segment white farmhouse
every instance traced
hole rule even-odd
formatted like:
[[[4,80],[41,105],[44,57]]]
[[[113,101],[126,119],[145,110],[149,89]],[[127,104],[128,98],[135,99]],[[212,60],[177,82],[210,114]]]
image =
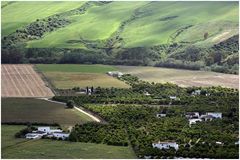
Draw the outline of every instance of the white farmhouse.
[[[159,113],[156,115],[158,118],[165,117],[166,117],[166,114],[164,113]]]
[[[179,145],[175,142],[174,141],[170,141],[162,142],[159,141],[157,142],[152,143],[152,147],[155,148],[162,149],[166,149],[175,148],[173,149],[177,150],[179,149]]]
[[[45,132],[48,134],[50,134],[54,132],[64,132],[62,130],[58,129],[52,129],[49,127],[38,127],[38,131]]]
[[[201,90],[196,90],[192,92],[192,95],[200,95],[201,94]]]
[[[223,145],[223,143],[219,141],[216,141],[216,144],[219,145]]]
[[[110,71],[106,73],[109,75],[115,77],[119,77],[123,76],[123,73],[116,71]]]
[[[213,118],[218,118],[222,119],[222,113],[218,112],[208,112],[205,114],[215,117]]]
[[[176,100],[178,98],[175,96],[170,96],[168,97],[172,100]]]
[[[40,131],[44,132],[49,133],[51,129],[49,128],[51,127],[38,127],[38,131]]]
[[[53,137],[56,137],[57,139],[61,139],[60,138],[64,140],[69,137],[70,134],[69,133],[59,132],[54,132],[52,133]]]
[[[205,121],[211,121],[215,118],[211,115],[201,115],[201,117],[200,118]]]
[[[150,92],[144,91],[144,95],[146,96],[150,96],[152,94],[148,93]]]
[[[199,118],[200,115],[199,112],[188,112],[185,114],[186,118],[190,119],[195,118]]]
[[[33,131],[32,133],[28,133],[24,136],[28,139],[39,139],[43,137],[44,135],[48,135],[47,134],[46,132],[38,131]]]
[[[189,126],[191,127],[192,124],[196,124],[197,122],[201,122],[203,120],[198,118],[196,119],[189,119]]]
[[[28,133],[25,135],[26,139],[40,139],[42,137],[38,134],[34,133]]]

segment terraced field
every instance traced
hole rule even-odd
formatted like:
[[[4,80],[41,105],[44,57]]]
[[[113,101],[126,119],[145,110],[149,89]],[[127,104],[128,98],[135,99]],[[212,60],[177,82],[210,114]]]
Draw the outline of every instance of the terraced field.
[[[121,81],[117,79],[107,75],[106,72],[111,71],[115,71],[118,69],[113,66],[103,65],[81,65],[63,64],[65,65],[51,64],[46,65],[44,64],[38,64],[37,67],[51,82],[57,88],[63,89],[77,87],[81,87],[85,88],[87,86],[99,87],[98,86],[109,88],[111,87],[124,88],[129,87],[128,85]]]
[[[193,86],[221,86],[239,89],[239,76],[237,75],[225,74],[213,72],[201,71],[182,70],[180,69],[172,69],[156,67],[149,67],[121,66],[117,66],[118,69],[124,73],[129,73],[138,77],[143,80],[150,82],[154,82],[163,83],[169,82],[177,84],[184,87]]]
[[[5,97],[51,97],[55,95],[52,92],[46,85],[41,78],[34,70],[32,65],[22,64],[24,65],[16,65],[12,64],[10,65],[6,64],[2,64],[1,67],[1,71],[2,79],[1,77],[2,83],[1,81],[2,86],[1,90],[2,95],[0,96]]]
[[[52,124],[57,123],[64,127],[74,126],[76,124],[80,124],[85,123],[91,121],[93,121],[90,117],[74,109],[66,109],[64,105],[50,102],[41,99],[25,98],[2,98],[2,106],[1,104],[2,111],[2,115],[1,119],[3,123],[11,122],[28,123],[26,122],[35,123],[39,123]]]
[[[1,146],[1,158],[8,159],[14,159],[18,158],[23,159],[78,159],[100,159],[98,158],[105,159],[109,158],[114,159],[130,159],[137,158],[131,148],[127,147],[112,146],[101,144],[85,143],[75,142],[47,140],[48,139],[42,140],[32,140],[20,139],[22,138],[16,139],[14,136],[14,134],[26,126],[4,125],[2,125],[1,130],[2,128],[1,141],[2,145]]]

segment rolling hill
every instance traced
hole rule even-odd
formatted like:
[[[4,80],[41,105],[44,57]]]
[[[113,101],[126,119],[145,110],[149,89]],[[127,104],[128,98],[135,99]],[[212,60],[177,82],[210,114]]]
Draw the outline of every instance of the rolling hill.
[[[207,66],[223,66],[227,58],[232,57],[236,58],[236,52],[233,57],[233,52],[222,53],[223,56],[219,62],[214,60],[209,65],[205,60],[215,56],[210,55],[213,46],[226,41],[233,36],[238,35],[239,19],[238,10],[239,12],[238,2],[172,2],[148,2],[144,1],[130,2],[90,2],[26,2],[2,3],[2,38],[3,48],[7,48],[20,45],[27,49],[36,48],[40,49],[47,48],[59,53],[59,49],[66,49],[72,53],[76,51],[81,53],[90,52],[97,54],[101,53],[98,63],[110,63],[137,65],[154,65],[160,61],[165,61],[171,58],[178,60],[185,61],[185,54],[187,49],[192,46],[200,48],[199,58],[196,59],[192,58],[186,60],[190,62],[194,62],[194,65]],[[228,63],[226,68],[231,69],[236,63]],[[83,62],[89,62],[94,63],[92,59],[84,58]],[[26,58],[44,57],[37,54]],[[145,54],[143,59],[141,53]],[[134,52],[141,52],[140,55]],[[39,63],[35,58],[34,62]],[[229,48],[235,50],[237,48]],[[65,59],[61,62],[65,63]],[[53,61],[58,63],[60,61]]]

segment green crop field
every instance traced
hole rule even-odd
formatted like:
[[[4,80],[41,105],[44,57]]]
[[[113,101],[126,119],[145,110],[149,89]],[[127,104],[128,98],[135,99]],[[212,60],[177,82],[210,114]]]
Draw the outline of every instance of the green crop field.
[[[91,118],[84,114],[74,109],[65,109],[65,106],[61,104],[58,104],[39,99],[21,98],[2,98],[2,122],[21,122],[42,123],[48,123],[50,124],[57,123],[64,127],[70,126],[74,126],[77,123],[83,123],[91,121],[93,121]]]
[[[56,88],[67,89],[65,88],[82,87],[90,86],[99,87],[97,86],[103,87],[107,87],[107,88],[111,87],[124,88],[129,87],[128,85],[121,81],[117,79],[107,75],[106,72],[111,71],[115,71],[118,69],[114,67],[106,65],[86,65],[64,64],[38,64],[37,67],[53,84]]]
[[[4,125],[2,125],[1,130],[2,130],[1,139],[2,146],[1,153],[1,158],[8,159],[66,159],[71,159],[75,158],[80,159],[82,158],[87,159],[97,159],[102,158],[102,159],[106,158],[115,159],[124,159],[137,158],[131,148],[127,147],[110,146],[101,144],[86,143],[74,142],[61,141],[51,140],[37,140],[15,139],[14,134],[26,126]]]
[[[239,86],[239,76],[237,75],[224,74],[220,73],[203,71],[194,71],[188,70],[174,69],[155,67],[151,67],[129,66],[117,66],[118,69],[124,73],[129,73],[138,77],[143,80],[150,82],[154,82],[163,83],[169,82],[177,84],[184,87],[193,86],[221,86],[233,88],[238,88]]]
[[[17,2],[11,3],[7,5],[5,4],[8,2],[6,2],[1,6],[6,5],[3,9],[2,7],[2,20],[1,22],[3,27],[2,28],[2,35],[7,35],[12,33],[18,29],[34,21],[36,21],[36,19],[44,18],[54,14],[60,13],[64,11],[70,10],[78,7],[82,5],[84,2],[52,2],[48,1],[43,3],[35,1],[30,1],[32,2]]]

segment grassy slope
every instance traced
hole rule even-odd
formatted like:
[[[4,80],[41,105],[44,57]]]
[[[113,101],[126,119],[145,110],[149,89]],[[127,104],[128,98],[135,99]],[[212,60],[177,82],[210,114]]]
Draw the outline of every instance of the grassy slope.
[[[82,5],[85,2],[41,2],[34,1],[30,2],[16,2],[9,5],[3,8],[2,9],[2,35],[7,35],[13,32],[17,29],[26,25],[38,19],[47,17],[51,15],[59,13],[76,8]]]
[[[68,40],[79,40],[81,37],[88,40],[106,40],[118,28],[120,23],[129,18],[137,7],[141,7],[139,11],[144,14],[139,18],[128,24],[121,35],[123,37],[126,47],[149,46],[168,43],[170,36],[175,34],[178,29],[191,25],[194,26],[182,32],[176,39],[176,41],[184,41],[197,42],[202,45],[216,43],[222,40],[216,37],[223,34],[225,39],[237,33],[238,33],[238,2],[154,2],[146,5],[147,2],[114,2],[103,6],[93,7],[88,12],[83,15],[71,17],[70,18],[74,23],[55,32],[46,35],[43,39],[31,41],[28,43],[28,47],[74,47],[83,48],[82,43],[67,43]],[[173,19],[165,21],[160,21],[161,18],[169,17],[170,16],[179,16]],[[210,34],[207,40],[203,41],[203,35],[206,31]]]
[[[37,66],[39,70],[43,72],[50,80],[55,86],[57,88],[64,88],[83,87],[89,86],[98,87],[98,86],[110,88],[109,87],[125,88],[130,86],[121,81],[117,79],[110,76],[106,75],[106,72],[111,71],[115,71],[118,69],[112,66],[102,65],[86,65],[64,64],[38,64]]]
[[[88,40],[104,40],[108,38],[113,33],[117,30],[121,22],[127,19],[132,13],[134,9],[141,5],[147,2],[115,2],[102,6],[96,6],[89,9],[84,15],[80,15],[69,17],[74,22],[68,26],[58,30],[58,31],[47,34],[43,39],[31,41],[28,43],[28,47],[36,48],[47,47],[45,46],[52,47],[57,47],[62,48],[60,47],[73,48],[75,47],[80,48],[84,46],[78,43],[75,44],[67,43],[67,41],[72,40],[79,40],[80,37]]]
[[[79,158],[77,159],[83,158],[87,159],[96,158],[94,159],[101,158],[109,158],[114,159],[118,158],[127,159],[132,158],[136,158],[136,157],[132,150],[128,147],[124,147],[110,146],[101,144],[83,143],[74,142],[74,143],[63,141],[41,140],[32,141],[32,140],[25,142],[24,143],[25,139],[15,139],[13,135],[25,126],[2,125],[2,133],[1,137],[2,147],[2,158],[20,158],[36,159],[34,158],[43,159],[54,158],[60,159],[64,158],[66,159]]]
[[[64,105],[54,103],[45,101],[45,100],[34,99],[22,98],[4,98],[6,99],[2,99],[2,122],[28,122],[49,123],[58,123],[63,126],[73,126],[77,123],[83,123],[87,122],[92,121],[92,119],[84,114],[73,109],[65,109]]]
[[[130,24],[126,29],[122,35],[128,47],[141,46],[147,46],[156,45],[160,43],[167,43],[170,36],[175,33],[177,29],[181,28],[188,25],[194,25],[194,27],[190,28],[182,33],[177,39],[177,41],[193,41],[202,40],[205,32],[209,32],[209,36],[213,36],[216,34],[220,34],[227,30],[235,29],[235,35],[238,27],[238,2],[159,2],[154,2],[154,4],[146,6],[142,11],[149,12],[150,15],[139,19]],[[168,17],[171,16],[179,16],[171,20],[165,21],[160,21],[159,19],[164,17]]]
[[[188,70],[174,69],[155,67],[151,67],[129,66],[118,66],[117,68],[124,73],[129,73],[138,77],[143,80],[150,82],[158,82],[162,83],[165,82],[169,82],[177,84],[181,86],[223,86],[233,88],[238,88],[239,84],[239,79],[238,75],[232,75],[219,73],[203,71],[196,71]]]

